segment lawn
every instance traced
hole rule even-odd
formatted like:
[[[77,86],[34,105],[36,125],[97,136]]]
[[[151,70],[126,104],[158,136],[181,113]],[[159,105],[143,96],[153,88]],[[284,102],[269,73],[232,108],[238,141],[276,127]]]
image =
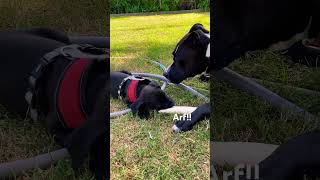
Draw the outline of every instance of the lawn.
[[[48,0],[4,0],[0,2],[0,30],[8,30],[33,27],[48,27],[64,31],[71,35],[96,35],[105,36],[109,35],[108,6],[107,0],[88,1],[84,0],[73,1],[59,0],[52,1]],[[45,132],[45,130],[41,124],[37,122],[33,122],[28,119],[24,121],[24,117],[18,117],[11,113],[7,112],[2,106],[0,109],[0,163],[31,157],[43,153],[48,152],[57,148],[52,139]],[[70,160],[67,159],[46,170],[35,170],[27,173],[23,176],[15,178],[24,180],[31,179],[35,180],[40,179],[46,180],[51,179],[65,180],[74,179],[81,179],[88,180],[94,178],[87,172],[87,168],[84,169],[84,175],[75,178],[70,165]]]
[[[166,115],[154,112],[148,120],[140,119],[131,113],[122,117],[111,119],[111,179],[209,179],[209,122],[207,119],[195,126],[193,130],[189,132],[176,134],[172,133],[171,128],[173,124],[173,115]],[[189,14],[138,16],[111,17],[110,25],[111,27],[111,71],[126,70],[132,72],[142,72],[158,74],[162,74],[162,71],[155,65],[149,62],[148,59],[159,61],[167,66],[172,63],[172,52],[178,42],[189,30],[194,23],[202,23],[208,30],[210,20],[209,13],[191,13]],[[175,101],[176,105],[183,105],[196,106],[204,103],[203,100],[196,98],[172,85],[166,89],[166,93]],[[209,84],[200,82],[197,77],[184,81],[184,83],[193,87],[208,96]],[[124,104],[118,100],[111,100],[111,112],[127,108]]]
[[[211,101],[213,105],[213,114],[211,118],[211,138],[215,141],[231,141],[254,142],[274,144],[281,144],[292,137],[314,129],[320,129],[314,122],[309,122],[301,118],[289,116],[287,113],[244,92],[236,89],[227,83],[219,81],[213,78],[211,85]],[[263,85],[278,94],[310,112],[315,115],[320,115],[320,97],[307,95],[300,91],[292,90],[282,85],[287,85],[304,88],[316,91],[320,91],[320,69],[292,63],[289,58],[269,51],[257,51],[249,54],[235,61],[230,68],[245,76],[263,80]],[[281,85],[275,85],[267,82],[276,82]],[[219,173],[221,174],[221,167],[219,167]]]

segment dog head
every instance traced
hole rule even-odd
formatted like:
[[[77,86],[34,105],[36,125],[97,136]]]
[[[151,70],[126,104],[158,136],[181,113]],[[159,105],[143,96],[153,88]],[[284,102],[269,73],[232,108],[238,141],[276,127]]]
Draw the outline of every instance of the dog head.
[[[149,111],[153,110],[157,110],[166,109],[171,107],[174,106],[174,102],[166,95],[164,91],[162,91],[160,86],[156,83],[155,82],[151,82],[151,83],[147,85],[142,89],[138,98],[137,101],[132,104],[131,104],[130,108],[131,108],[133,113],[135,114],[137,113],[138,114],[140,118],[148,118],[150,114],[149,115]]]
[[[204,28],[202,24],[194,24],[190,30],[179,42],[173,52],[173,63],[163,75],[172,82],[177,84],[189,77],[192,77],[205,71],[208,66],[209,62],[210,54],[208,54],[209,48],[210,38],[209,31]]]

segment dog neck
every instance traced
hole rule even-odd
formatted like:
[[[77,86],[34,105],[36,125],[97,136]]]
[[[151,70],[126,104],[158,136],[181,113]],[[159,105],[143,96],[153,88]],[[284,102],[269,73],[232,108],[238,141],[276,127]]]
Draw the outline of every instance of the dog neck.
[[[118,98],[125,101],[129,103],[134,103],[137,99],[139,97],[140,93],[145,86],[146,85],[150,83],[150,81],[146,79],[138,77],[132,76],[128,76],[127,78],[123,79],[123,80],[120,84],[118,90]]]

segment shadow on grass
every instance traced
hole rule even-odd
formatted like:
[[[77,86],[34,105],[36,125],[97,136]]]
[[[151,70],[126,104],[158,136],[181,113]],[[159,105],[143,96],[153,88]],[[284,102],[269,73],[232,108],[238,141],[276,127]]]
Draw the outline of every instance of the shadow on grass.
[[[309,122],[301,118],[289,116],[286,112],[280,110],[267,103],[262,101],[258,98],[252,96],[245,92],[236,89],[225,82],[221,82],[213,79],[211,85],[211,101],[213,104],[213,112],[211,120],[211,138],[217,141],[245,141],[267,143],[280,144],[292,137],[314,129],[318,129],[315,122]],[[319,69],[315,68],[309,68],[305,66],[291,63],[286,57],[270,52],[259,51],[253,53],[245,58],[240,59],[234,62],[230,67],[234,70],[245,76],[269,81],[282,83],[282,84],[312,89],[319,91]],[[300,92],[277,85],[263,84],[267,88],[312,113],[319,116],[320,114],[320,97],[314,96],[308,96]]]

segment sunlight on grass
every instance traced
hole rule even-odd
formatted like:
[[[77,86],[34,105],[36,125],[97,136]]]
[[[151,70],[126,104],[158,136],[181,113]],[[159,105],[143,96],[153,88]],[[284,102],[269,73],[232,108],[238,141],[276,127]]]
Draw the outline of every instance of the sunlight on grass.
[[[178,134],[173,134],[171,130],[173,123],[173,116],[153,112],[150,119],[146,120],[140,119],[131,113],[111,120],[111,179],[209,179],[209,122],[205,121],[201,122],[190,132]],[[148,59],[159,61],[167,66],[172,62],[172,52],[178,42],[190,29],[193,24],[198,23],[202,23],[205,27],[209,29],[209,13],[192,13],[188,14],[164,15],[140,16],[116,17],[111,17],[111,71],[126,70],[132,72],[144,72],[148,73],[163,74],[159,67],[149,62]],[[204,103],[203,100],[194,97],[188,93],[174,86],[170,86],[166,89],[166,93],[175,101],[176,105],[183,105],[196,106]],[[201,83],[196,77],[183,83],[190,85],[208,96],[209,85],[206,83]],[[127,108],[126,106],[118,100],[111,100],[111,111]]]

